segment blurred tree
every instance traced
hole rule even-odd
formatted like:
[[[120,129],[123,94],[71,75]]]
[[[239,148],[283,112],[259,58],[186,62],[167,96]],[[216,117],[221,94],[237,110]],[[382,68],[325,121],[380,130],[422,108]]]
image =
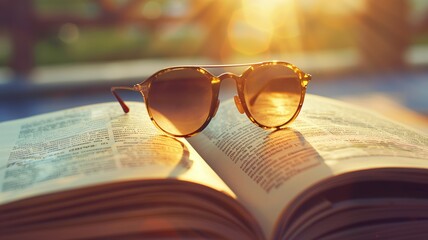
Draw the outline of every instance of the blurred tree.
[[[406,67],[405,54],[410,42],[412,34],[412,29],[409,20],[409,1],[405,0],[365,0],[365,11],[360,14],[358,28],[359,51],[362,57],[361,64],[364,69],[378,70],[401,69]]]

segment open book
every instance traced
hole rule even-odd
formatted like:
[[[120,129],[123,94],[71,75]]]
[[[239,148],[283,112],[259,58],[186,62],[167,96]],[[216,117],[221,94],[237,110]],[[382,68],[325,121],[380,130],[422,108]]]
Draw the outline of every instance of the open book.
[[[116,102],[92,105],[6,122],[0,124],[0,239],[114,239],[169,238],[260,239],[368,239],[372,238],[423,239],[428,237],[428,136],[359,108],[326,98],[308,95],[299,117],[286,129],[270,131],[257,127],[237,111],[232,101],[222,103],[216,116],[202,133],[187,139],[175,139],[164,135],[153,126],[142,103],[131,102],[131,113],[124,114]]]

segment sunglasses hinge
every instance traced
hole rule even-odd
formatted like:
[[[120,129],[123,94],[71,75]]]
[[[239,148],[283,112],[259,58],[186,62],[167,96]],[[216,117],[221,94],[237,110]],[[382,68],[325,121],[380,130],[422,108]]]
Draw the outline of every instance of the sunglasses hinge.
[[[304,80],[310,81],[312,78],[313,77],[309,74],[307,74],[305,73],[303,77]]]
[[[309,82],[312,78],[313,77],[309,74],[304,74],[302,78],[302,85],[303,87],[307,87],[307,86]]]
[[[146,91],[148,87],[146,85],[136,84],[133,86],[133,89],[136,91],[142,92],[141,91],[145,92]]]

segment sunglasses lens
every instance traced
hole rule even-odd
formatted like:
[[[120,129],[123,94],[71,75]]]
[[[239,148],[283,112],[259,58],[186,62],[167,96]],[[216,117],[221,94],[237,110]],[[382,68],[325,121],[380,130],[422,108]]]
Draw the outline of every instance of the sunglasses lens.
[[[148,95],[148,109],[157,125],[163,130],[173,135],[180,136],[191,134],[198,130],[208,120],[212,99],[212,94],[211,81],[210,77],[194,69],[186,68],[177,68],[160,74],[152,81]]]
[[[245,99],[248,110],[253,118],[260,124],[266,127],[278,127],[283,125],[290,121],[298,110],[301,97],[302,87],[298,75],[291,69],[284,65],[276,64],[278,65],[269,65],[261,66],[255,69],[246,76],[246,80],[244,90]]]

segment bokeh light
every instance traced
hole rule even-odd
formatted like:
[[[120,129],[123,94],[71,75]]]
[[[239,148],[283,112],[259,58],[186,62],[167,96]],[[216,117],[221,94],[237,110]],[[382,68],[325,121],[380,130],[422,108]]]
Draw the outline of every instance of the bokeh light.
[[[298,12],[296,9],[296,2],[292,0],[287,0],[283,1],[277,0],[270,1],[254,0],[242,1],[242,8],[236,11],[230,21],[228,35],[232,48],[240,53],[247,55],[253,55],[266,52],[273,48],[277,50],[286,49],[300,50],[300,27],[298,17]]]
[[[272,31],[267,31],[250,24],[247,20],[246,22],[242,11],[237,11],[233,15],[229,24],[228,31],[228,38],[230,42],[232,48],[240,53],[248,55],[253,55],[261,53],[267,50],[272,37]]]
[[[162,8],[161,4],[157,1],[153,0],[152,0],[145,2],[142,6],[142,15],[149,19],[155,19],[159,18],[162,14]]]
[[[70,23],[66,23],[60,27],[58,35],[59,39],[66,43],[72,43],[78,40],[79,38],[79,30],[77,26],[77,25]]]

